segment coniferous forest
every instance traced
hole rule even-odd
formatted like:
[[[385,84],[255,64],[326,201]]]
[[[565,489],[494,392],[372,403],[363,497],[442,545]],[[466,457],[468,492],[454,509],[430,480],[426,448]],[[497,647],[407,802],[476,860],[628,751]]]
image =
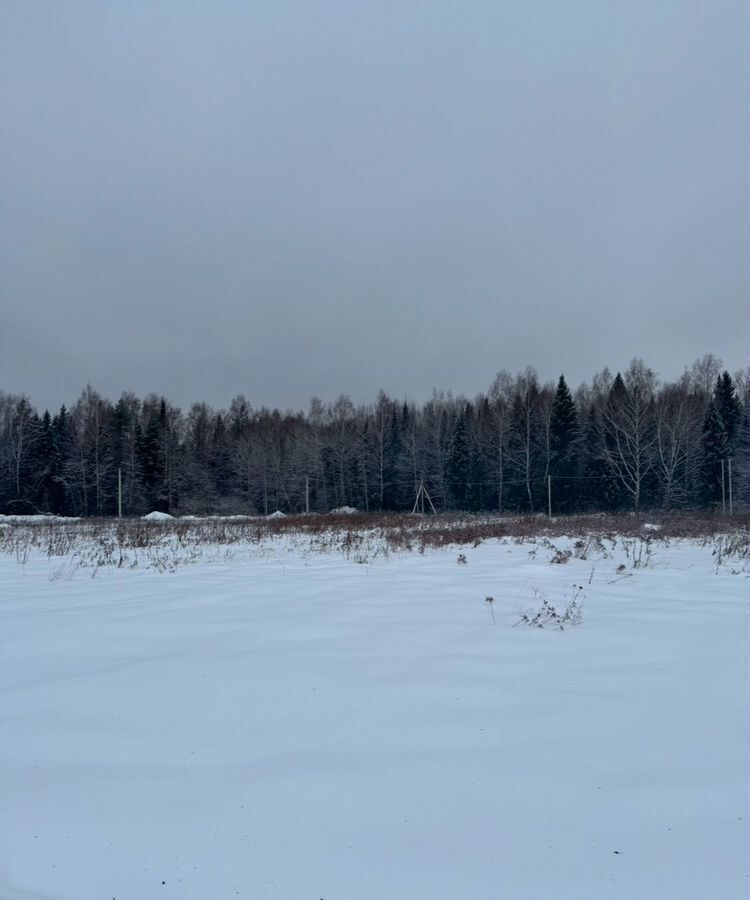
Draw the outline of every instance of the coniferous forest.
[[[503,512],[546,512],[551,498],[552,514],[683,509],[728,509],[747,510],[750,445],[750,368],[730,375],[713,355],[705,355],[673,383],[661,383],[652,370],[636,358],[623,373],[598,372],[590,382],[571,389],[562,375],[556,383],[542,383],[531,367],[516,376],[501,371],[486,392],[472,399],[437,392],[424,404],[394,399],[381,392],[373,404],[355,406],[345,394],[329,405],[314,397],[306,414],[256,408],[240,394],[222,411],[197,402],[188,410],[177,409],[167,398],[152,394],[142,399],[128,392],[112,403],[89,385],[71,406],[39,412],[26,397],[0,393],[0,514],[117,515],[120,479],[123,515],[140,515],[155,510],[178,514],[267,514],[276,510],[292,513],[350,506],[365,511],[411,511],[422,483],[438,511]]]

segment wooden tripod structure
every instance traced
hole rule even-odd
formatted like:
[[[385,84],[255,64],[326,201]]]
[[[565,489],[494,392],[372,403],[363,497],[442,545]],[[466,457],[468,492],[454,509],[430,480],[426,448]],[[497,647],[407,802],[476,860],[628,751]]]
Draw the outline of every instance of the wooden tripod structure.
[[[433,514],[437,514],[433,503],[423,481],[421,481],[417,492],[415,502],[412,512],[412,514],[417,513],[419,510],[423,515],[425,512],[425,498],[429,504]]]

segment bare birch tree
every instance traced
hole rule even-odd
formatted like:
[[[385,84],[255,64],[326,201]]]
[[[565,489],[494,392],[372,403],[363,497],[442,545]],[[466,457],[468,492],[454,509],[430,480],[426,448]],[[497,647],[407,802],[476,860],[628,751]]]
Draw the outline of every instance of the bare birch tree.
[[[640,359],[633,359],[627,371],[624,380],[618,376],[614,381],[607,400],[602,409],[602,452],[611,472],[632,497],[634,511],[639,512],[644,480],[654,467],[654,452],[656,441],[654,397],[656,382],[655,374]]]

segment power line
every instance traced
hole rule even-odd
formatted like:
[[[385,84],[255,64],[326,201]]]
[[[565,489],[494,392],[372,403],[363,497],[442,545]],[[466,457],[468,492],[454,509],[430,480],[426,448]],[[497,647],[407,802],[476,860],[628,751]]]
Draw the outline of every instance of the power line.
[[[421,481],[435,485],[448,486],[492,486],[497,487],[501,482],[500,478],[477,481],[460,481],[450,480],[440,476],[426,476],[422,477],[409,480],[398,480],[376,481],[374,485],[413,487]],[[574,476],[552,475],[525,479],[502,479],[503,486],[514,486],[530,484],[546,484],[549,476],[553,481],[568,480],[598,481],[607,480],[622,481],[622,477],[615,475],[606,475],[596,476],[590,475]]]

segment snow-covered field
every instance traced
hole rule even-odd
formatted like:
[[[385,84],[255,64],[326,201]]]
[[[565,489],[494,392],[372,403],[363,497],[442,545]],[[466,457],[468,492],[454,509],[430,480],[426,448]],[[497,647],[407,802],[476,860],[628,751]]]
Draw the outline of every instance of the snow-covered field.
[[[234,897],[282,900],[555,900],[666,899],[739,900],[748,896],[748,562],[711,556],[711,548],[689,541],[656,542],[634,568],[635,539],[553,565],[554,550],[573,549],[572,539],[541,543],[498,541],[421,553],[357,554],[313,551],[302,541],[284,535],[256,546],[235,547],[175,568],[79,568],[35,550],[0,557],[0,898],[78,900],[222,900]],[[545,598],[562,613],[576,585],[583,588],[583,621],[562,631],[516,624],[524,611],[536,612]]]

